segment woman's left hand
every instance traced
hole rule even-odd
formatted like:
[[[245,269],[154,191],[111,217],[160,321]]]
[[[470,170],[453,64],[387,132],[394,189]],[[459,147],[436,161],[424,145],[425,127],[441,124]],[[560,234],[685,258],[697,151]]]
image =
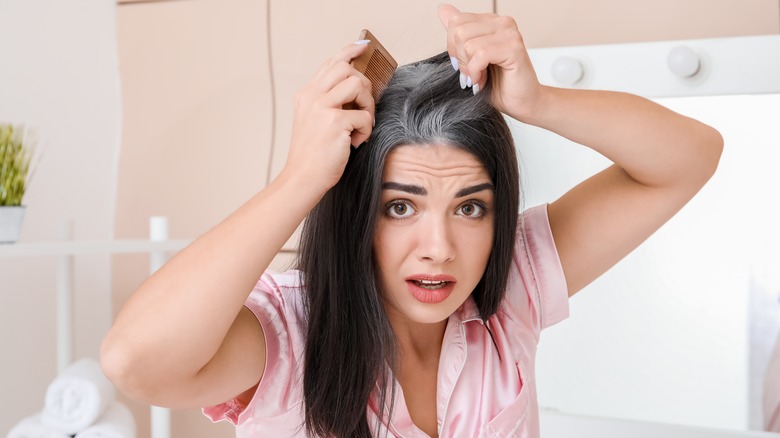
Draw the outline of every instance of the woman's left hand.
[[[533,118],[543,104],[544,88],[539,82],[532,66],[521,35],[514,20],[510,17],[487,13],[463,13],[452,5],[442,4],[438,10],[439,17],[447,32],[447,50],[453,59],[453,64],[461,73],[461,87],[471,86],[475,95],[484,88],[489,76],[492,84],[492,102],[502,112],[518,120],[525,121]]]

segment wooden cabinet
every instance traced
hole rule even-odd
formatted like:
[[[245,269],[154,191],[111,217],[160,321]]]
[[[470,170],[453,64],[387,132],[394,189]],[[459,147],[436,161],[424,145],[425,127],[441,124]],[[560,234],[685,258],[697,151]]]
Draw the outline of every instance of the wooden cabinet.
[[[265,26],[265,2],[242,0],[206,0],[132,4],[117,9],[119,66],[122,88],[123,125],[117,193],[116,237],[144,236],[147,216],[162,215],[169,217],[173,229],[184,238],[198,235],[219,221],[265,184],[268,165],[271,118],[270,86]]]
[[[297,91],[311,78],[318,67],[330,56],[344,46],[357,40],[361,29],[367,28],[376,36],[401,65],[431,56],[446,49],[446,34],[437,16],[437,1],[404,0],[389,2],[370,2],[359,0],[332,2],[293,1],[271,2],[271,34],[273,65],[276,86],[277,118],[272,169],[272,174],[276,175],[284,165],[290,139],[294,96]],[[451,2],[461,9],[478,12],[488,12],[492,10],[492,0],[464,0]]]
[[[516,19],[524,36],[528,48],[638,42],[665,40],[709,38],[750,35],[775,34],[780,33],[780,2],[764,0],[745,0],[737,2],[726,0],[663,0],[649,1],[601,0],[578,1],[574,0],[495,0],[498,14],[511,15]]]
[[[117,7],[119,70],[122,86],[122,137],[117,186],[115,234],[119,239],[146,236],[148,216],[169,216],[173,236],[194,238],[217,223],[265,185],[270,155],[271,100],[266,33],[266,1],[244,0],[205,0],[141,3]],[[195,409],[173,411],[171,435],[198,438],[235,436],[234,427],[225,423],[213,425]],[[114,256],[113,297],[116,311],[148,273],[143,256]],[[148,425],[148,409],[131,403],[139,425]],[[139,429],[139,438],[149,437],[146,427]]]

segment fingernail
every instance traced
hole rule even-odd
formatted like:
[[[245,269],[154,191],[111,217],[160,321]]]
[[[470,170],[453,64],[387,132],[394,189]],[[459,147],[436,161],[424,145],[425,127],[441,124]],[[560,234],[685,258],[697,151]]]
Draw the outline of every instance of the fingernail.
[[[365,40],[360,40],[355,42],[354,44],[361,45],[369,44],[370,40],[363,39]]]
[[[459,64],[457,58],[453,57],[450,57],[452,66],[456,72],[457,71],[459,70]]]
[[[472,84],[472,80],[469,75],[467,78],[467,80],[466,84],[468,87],[472,87],[473,83]]]
[[[476,95],[479,91],[479,86],[478,84],[474,84],[472,89],[473,93],[473,95]]]
[[[461,89],[465,89],[466,87],[466,76],[465,74],[461,72],[459,76],[459,80]]]

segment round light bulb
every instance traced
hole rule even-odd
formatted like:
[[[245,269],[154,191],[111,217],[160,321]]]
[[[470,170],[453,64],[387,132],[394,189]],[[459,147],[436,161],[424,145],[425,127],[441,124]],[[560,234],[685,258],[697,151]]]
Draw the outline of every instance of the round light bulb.
[[[700,69],[700,57],[694,50],[687,46],[678,46],[669,52],[667,59],[668,68],[676,75],[683,78],[691,77],[697,74]]]
[[[563,56],[558,58],[552,63],[551,72],[553,79],[560,84],[567,86],[573,85],[580,81],[584,75],[584,69],[581,63],[575,59],[567,56]]]

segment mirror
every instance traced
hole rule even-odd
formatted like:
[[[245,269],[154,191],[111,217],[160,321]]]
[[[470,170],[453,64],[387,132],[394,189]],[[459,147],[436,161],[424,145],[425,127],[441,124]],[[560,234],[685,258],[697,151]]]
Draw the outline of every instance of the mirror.
[[[586,76],[588,65],[618,69],[611,73],[590,72],[593,88],[624,90],[651,97],[660,104],[717,128],[725,139],[725,148],[718,171],[693,200],[635,251],[570,300],[570,318],[542,333],[537,362],[539,406],[576,414],[734,430],[764,430],[764,390],[779,392],[764,376],[780,332],[780,176],[780,126],[776,123],[780,110],[778,65],[764,71],[770,76],[762,94],[745,94],[745,75],[721,75],[716,70],[721,63],[735,65],[727,50],[716,50],[721,45],[731,45],[743,56],[761,58],[761,49],[748,37],[690,43],[705,56],[704,78],[694,78],[685,83],[661,68],[644,66],[620,67],[630,60],[616,58],[601,64],[596,59],[612,50],[626,51],[647,64],[676,44],[672,42],[588,48],[556,49],[532,58],[542,81],[555,84],[545,73],[546,62],[565,54],[585,59]],[[510,120],[519,151],[525,208],[554,200],[577,183],[607,166],[610,162],[593,151],[546,131]],[[670,87],[642,92],[645,85],[655,87],[668,80]],[[643,70],[658,77],[633,73]],[[748,72],[754,67],[749,64],[740,67]]]

